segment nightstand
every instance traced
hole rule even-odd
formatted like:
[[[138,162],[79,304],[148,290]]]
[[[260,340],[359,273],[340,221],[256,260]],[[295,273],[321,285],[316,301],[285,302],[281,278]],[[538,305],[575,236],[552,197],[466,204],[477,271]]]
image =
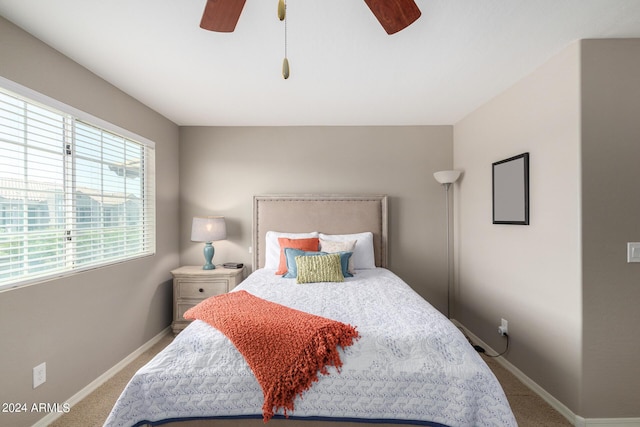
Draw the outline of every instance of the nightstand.
[[[189,309],[208,297],[225,293],[229,291],[239,284],[243,279],[243,268],[237,269],[226,269],[221,267],[211,270],[203,270],[201,266],[184,266],[171,271],[173,278],[173,316],[172,329],[175,335],[186,327],[191,321],[184,319],[183,314]]]

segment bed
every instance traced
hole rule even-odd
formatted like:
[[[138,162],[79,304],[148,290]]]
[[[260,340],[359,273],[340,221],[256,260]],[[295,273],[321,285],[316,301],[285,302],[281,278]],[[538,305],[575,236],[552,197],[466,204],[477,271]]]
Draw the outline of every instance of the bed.
[[[454,325],[387,268],[387,196],[320,196],[254,196],[253,237],[253,272],[230,295],[249,294],[267,302],[354,326],[360,336],[350,345],[339,348],[341,368],[332,367],[295,400],[295,409],[286,414],[280,409],[267,423],[272,426],[309,426],[359,427],[368,423],[380,426],[415,425],[440,426],[517,426],[503,391],[492,372]],[[177,336],[171,344],[135,374],[114,406],[104,426],[173,425],[183,427],[264,425],[262,407],[265,400],[261,387],[242,355],[223,333],[203,320],[195,320]],[[357,237],[355,245],[346,257],[356,262],[348,266],[354,274],[342,281],[298,284],[298,278],[285,278],[275,274],[274,236],[290,236],[302,238],[308,233],[321,236],[326,240],[345,241]],[[344,261],[341,272],[348,276]]]

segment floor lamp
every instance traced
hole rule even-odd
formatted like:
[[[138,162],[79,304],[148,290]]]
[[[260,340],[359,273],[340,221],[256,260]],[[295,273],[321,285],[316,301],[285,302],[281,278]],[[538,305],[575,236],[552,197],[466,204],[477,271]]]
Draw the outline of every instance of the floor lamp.
[[[451,266],[450,243],[450,228],[449,205],[449,189],[452,183],[457,181],[462,171],[454,170],[447,170],[445,171],[439,171],[434,173],[434,177],[439,183],[443,185],[445,189],[446,199],[445,211],[446,213],[446,230],[447,238],[446,242],[447,258],[447,317],[451,319]]]

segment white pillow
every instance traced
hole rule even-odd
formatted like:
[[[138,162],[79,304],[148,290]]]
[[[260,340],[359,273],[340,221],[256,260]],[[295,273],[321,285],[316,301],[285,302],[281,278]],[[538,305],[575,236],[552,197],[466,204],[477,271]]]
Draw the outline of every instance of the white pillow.
[[[372,232],[364,232],[362,233],[339,235],[329,235],[321,233],[319,235],[320,238],[325,240],[342,242],[355,240],[356,242],[352,257],[353,261],[353,267],[356,269],[372,269],[376,268],[373,241],[373,236]]]
[[[273,269],[277,270],[279,268],[280,258],[280,246],[278,240],[281,237],[296,239],[318,237],[319,233],[318,232],[300,233],[291,233],[271,231],[267,231],[265,237],[265,260],[264,269]]]

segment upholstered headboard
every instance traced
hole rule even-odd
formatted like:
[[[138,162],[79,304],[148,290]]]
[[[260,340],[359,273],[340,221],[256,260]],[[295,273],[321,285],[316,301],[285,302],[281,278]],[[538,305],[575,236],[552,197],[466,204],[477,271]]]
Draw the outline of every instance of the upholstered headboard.
[[[253,269],[263,268],[265,263],[265,235],[267,231],[290,232],[310,232],[314,231],[330,234],[349,234],[369,231],[373,233],[375,261],[377,267],[387,267],[387,195],[263,195],[254,197],[253,206]]]

